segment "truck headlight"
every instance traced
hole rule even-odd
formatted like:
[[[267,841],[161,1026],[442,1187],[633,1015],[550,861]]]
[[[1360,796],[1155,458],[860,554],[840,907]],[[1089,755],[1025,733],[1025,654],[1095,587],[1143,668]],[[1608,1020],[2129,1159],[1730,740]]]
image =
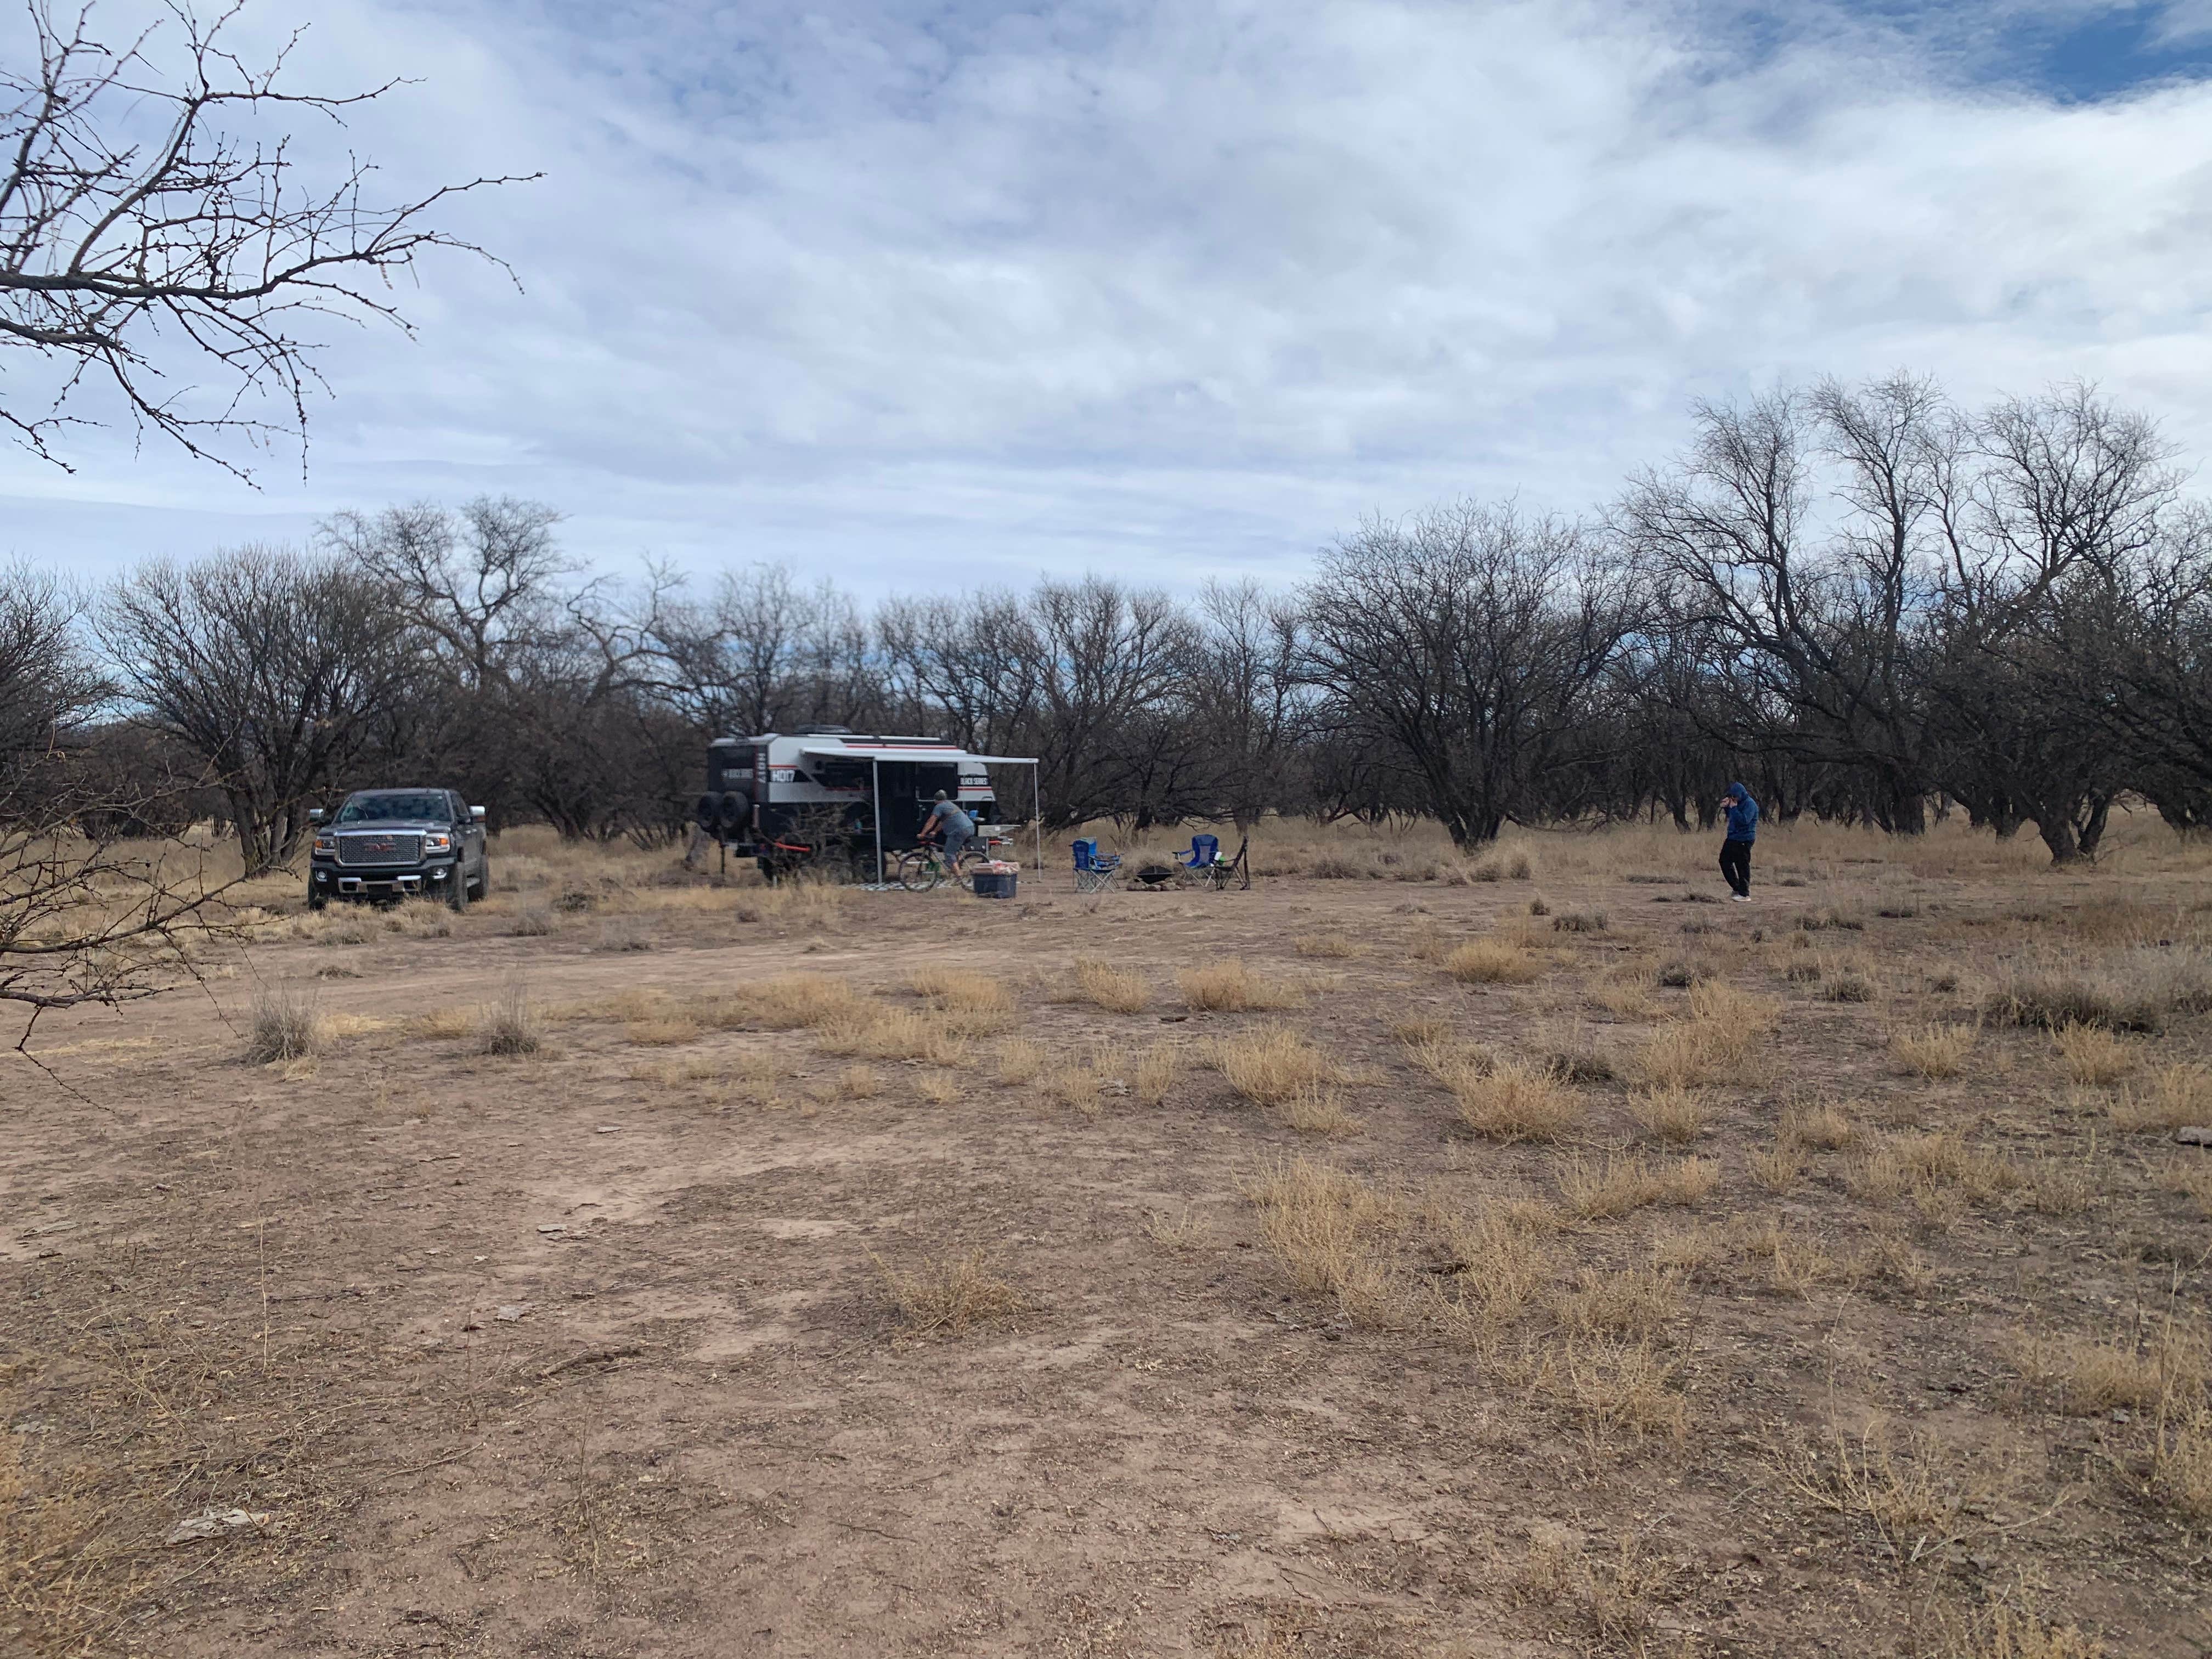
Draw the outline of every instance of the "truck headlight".
[[[438,853],[450,851],[452,845],[452,838],[448,834],[433,833],[425,835],[423,846],[426,852]]]
[[[318,835],[313,840],[313,854],[320,856],[336,856],[336,836]]]

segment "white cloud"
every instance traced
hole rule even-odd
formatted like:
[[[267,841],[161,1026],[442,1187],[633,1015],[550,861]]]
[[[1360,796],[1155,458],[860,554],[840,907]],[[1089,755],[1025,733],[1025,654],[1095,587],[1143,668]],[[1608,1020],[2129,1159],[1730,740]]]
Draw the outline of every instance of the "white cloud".
[[[544,167],[548,179],[464,205],[455,224],[512,259],[527,292],[459,260],[425,268],[417,345],[370,335],[339,343],[305,487],[273,465],[258,499],[167,456],[94,445],[73,481],[0,461],[15,546],[100,562],[143,545],[144,516],[94,512],[93,502],[172,503],[177,538],[228,534],[241,513],[295,526],[332,507],[491,489],[545,497],[572,514],[571,542],[606,559],[656,549],[693,564],[780,556],[872,586],[931,586],[1087,566],[1169,580],[1218,568],[1294,574],[1313,547],[1360,516],[1468,490],[1573,507],[1679,441],[1688,399],[1822,373],[1931,369],[1965,398],[2082,376],[2157,412],[2194,452],[2212,449],[2212,168],[2201,160],[2212,89],[2185,85],[2089,107],[1945,81],[1893,39],[1837,30],[1755,55],[1669,11],[1591,6],[1217,0],[908,15],[889,1],[781,16],[676,4],[608,9],[334,4],[319,14],[301,68],[330,84],[399,71],[426,76],[356,134],[398,181]]]

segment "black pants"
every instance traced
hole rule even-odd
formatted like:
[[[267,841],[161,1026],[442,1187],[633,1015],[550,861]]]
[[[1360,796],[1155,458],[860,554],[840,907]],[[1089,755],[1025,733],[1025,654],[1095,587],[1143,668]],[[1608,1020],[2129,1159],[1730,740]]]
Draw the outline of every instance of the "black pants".
[[[1750,867],[1753,842],[1729,839],[1724,842],[1719,857],[1719,866],[1733,892],[1741,896],[1747,896],[1750,889]]]

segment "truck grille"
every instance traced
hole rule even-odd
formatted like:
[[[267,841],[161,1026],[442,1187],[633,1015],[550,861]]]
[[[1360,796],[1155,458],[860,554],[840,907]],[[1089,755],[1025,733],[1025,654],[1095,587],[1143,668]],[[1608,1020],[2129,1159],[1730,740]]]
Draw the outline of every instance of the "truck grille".
[[[422,836],[417,832],[374,832],[338,836],[337,840],[337,859],[340,866],[413,866],[421,860]]]

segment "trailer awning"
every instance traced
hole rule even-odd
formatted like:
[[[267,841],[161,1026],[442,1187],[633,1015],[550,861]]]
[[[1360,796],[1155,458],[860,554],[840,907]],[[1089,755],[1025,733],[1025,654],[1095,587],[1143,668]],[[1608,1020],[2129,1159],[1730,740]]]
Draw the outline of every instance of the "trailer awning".
[[[986,763],[1037,765],[1037,758],[975,754],[951,746],[927,748],[916,746],[846,745],[835,747],[805,748],[799,752],[806,757],[825,759],[866,759],[879,762],[906,761],[933,761],[947,763],[971,761]]]

